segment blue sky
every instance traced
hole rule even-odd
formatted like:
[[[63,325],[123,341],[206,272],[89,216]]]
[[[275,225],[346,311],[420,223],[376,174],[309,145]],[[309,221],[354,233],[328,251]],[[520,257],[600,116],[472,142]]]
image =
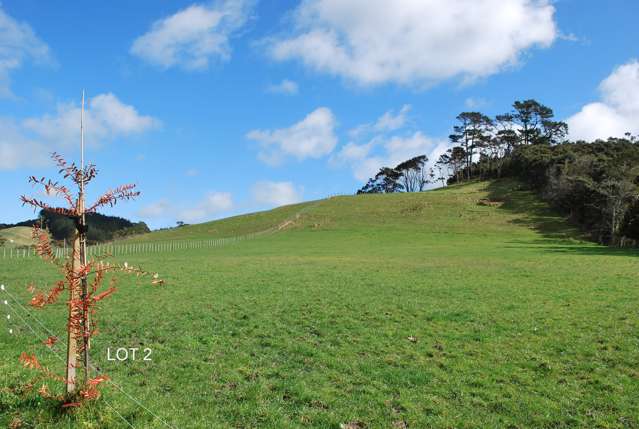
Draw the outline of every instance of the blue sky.
[[[343,0],[271,1],[232,0],[203,2],[147,0],[102,2],[7,0],[0,3],[0,166],[2,222],[13,222],[34,216],[17,202],[20,194],[36,192],[26,183],[28,175],[55,175],[46,154],[55,150],[74,160],[78,155],[78,108],[82,89],[86,89],[90,101],[87,120],[88,158],[101,169],[91,194],[122,183],[136,182],[143,194],[139,200],[109,209],[107,213],[145,221],[153,227],[169,226],[177,220],[197,222],[355,190],[379,167],[422,152],[434,159],[448,146],[446,140],[458,112],[477,109],[492,115],[508,111],[515,99],[534,98],[552,107],[559,119],[568,120],[573,138],[594,138],[639,131],[639,28],[636,24],[639,3],[633,0],[567,0],[551,2],[539,0]]]

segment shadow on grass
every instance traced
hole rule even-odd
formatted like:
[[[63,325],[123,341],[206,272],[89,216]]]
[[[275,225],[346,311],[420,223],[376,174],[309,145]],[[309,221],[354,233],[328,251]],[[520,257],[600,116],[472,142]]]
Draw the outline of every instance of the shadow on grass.
[[[545,251],[555,253],[607,256],[639,256],[639,249],[623,249],[600,245],[590,241],[588,237],[566,219],[553,210],[537,196],[516,180],[504,179],[490,182],[487,187],[490,200],[503,202],[499,209],[507,211],[518,216],[511,223],[525,226],[538,232],[543,238],[526,241],[516,241],[510,242],[518,247],[530,247],[541,248]]]
[[[17,427],[18,422],[23,424],[31,420],[37,420],[37,417],[46,416],[48,422],[65,427],[69,425],[71,415],[73,411],[61,408],[61,402],[50,400],[45,400],[39,397],[32,395],[23,392],[12,396],[11,406],[4,404],[0,400],[0,410],[5,408],[7,413],[5,417]],[[10,425],[6,427],[14,427]]]

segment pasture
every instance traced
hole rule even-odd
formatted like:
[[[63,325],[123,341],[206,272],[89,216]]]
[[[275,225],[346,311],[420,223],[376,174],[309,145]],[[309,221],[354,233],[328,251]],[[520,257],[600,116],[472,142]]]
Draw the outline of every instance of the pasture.
[[[64,338],[65,302],[43,310],[23,309],[6,295],[0,334],[0,425],[30,428],[120,428],[427,428],[639,428],[639,252],[604,247],[582,240],[578,233],[514,181],[480,182],[422,193],[339,197],[137,237],[130,242],[214,239],[275,229],[272,233],[225,246],[131,255],[126,261],[160,273],[167,285],[154,287],[141,280],[121,278],[117,293],[101,304],[100,331],[91,348],[94,363],[122,389],[107,386],[101,399],[79,411],[59,410],[27,389],[34,372],[21,367],[17,359],[22,351],[33,353],[48,367],[62,374],[64,365],[40,342],[48,336],[38,322]],[[0,260],[0,281],[22,304],[28,303],[27,283],[45,285],[56,278],[53,268],[33,258],[22,260]],[[152,361],[107,361],[107,348],[150,347]],[[479,205],[481,199],[503,202],[498,205]]]
[[[13,227],[0,230],[0,239],[4,240],[4,246],[7,248],[13,248],[21,246],[29,246],[33,244],[32,233],[32,227]]]

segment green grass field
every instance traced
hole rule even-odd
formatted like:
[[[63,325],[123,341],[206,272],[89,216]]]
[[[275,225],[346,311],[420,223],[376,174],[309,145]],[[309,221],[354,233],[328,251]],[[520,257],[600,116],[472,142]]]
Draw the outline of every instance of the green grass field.
[[[39,343],[46,335],[36,338],[16,317],[0,322],[0,425],[21,422],[27,428],[128,428],[122,417],[138,429],[167,427],[160,419],[177,428],[341,428],[428,428],[639,428],[639,276],[637,251],[606,248],[580,240],[578,234],[516,183],[504,181],[495,183],[477,183],[424,193],[341,197],[218,222],[150,234],[137,240],[198,239],[259,231],[292,219],[292,223],[278,232],[224,247],[132,256],[128,261],[159,272],[168,284],[158,288],[124,277],[116,294],[101,304],[101,334],[95,337],[92,352],[95,363],[127,392],[160,418],[156,418],[116,388],[105,388],[103,399],[74,413],[64,412],[24,390],[34,373],[18,366],[20,351],[34,352],[48,367],[63,372],[63,365]],[[0,262],[0,281],[27,303],[26,285],[31,279],[41,285],[55,279],[51,267],[30,259]],[[107,362],[107,347],[151,347],[153,362]],[[58,334],[64,332],[65,303],[33,313]],[[477,200],[487,197],[505,202],[501,207],[479,206]],[[25,316],[37,330],[35,319]]]

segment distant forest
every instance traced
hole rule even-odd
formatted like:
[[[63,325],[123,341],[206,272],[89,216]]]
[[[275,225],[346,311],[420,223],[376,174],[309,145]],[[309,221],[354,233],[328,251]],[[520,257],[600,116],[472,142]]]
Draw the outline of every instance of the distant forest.
[[[91,213],[86,216],[88,226],[87,237],[87,241],[90,243],[102,242],[131,235],[151,232],[147,225],[143,222],[134,223],[126,219],[118,217],[104,215],[96,213]],[[67,217],[42,210],[39,214],[38,218],[14,224],[0,224],[0,229],[21,226],[32,226],[37,223],[42,224],[49,232],[54,240],[65,240],[70,241],[73,237],[75,230],[74,221]]]
[[[452,147],[436,161],[431,168],[427,168],[428,158],[423,154],[392,167],[384,167],[359,190],[358,194],[367,193],[414,192],[424,190],[428,183],[439,182],[443,185],[468,181],[509,177],[517,178],[534,190],[545,200],[591,234],[597,242],[618,246],[636,246],[639,241],[639,138],[628,133],[622,138],[611,138],[594,142],[568,141],[568,124],[554,120],[554,110],[534,100],[515,101],[512,111],[492,118],[479,112],[464,112],[457,116],[450,139]]]

